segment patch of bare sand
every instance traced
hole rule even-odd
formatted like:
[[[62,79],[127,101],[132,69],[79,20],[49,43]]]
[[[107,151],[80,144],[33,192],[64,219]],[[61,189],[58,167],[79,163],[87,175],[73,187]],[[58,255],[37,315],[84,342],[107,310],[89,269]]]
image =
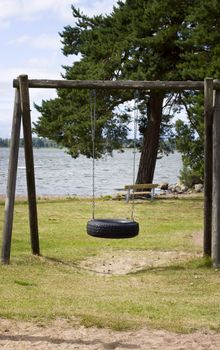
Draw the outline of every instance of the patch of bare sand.
[[[31,350],[35,349],[42,350],[68,350],[72,349],[89,350],[106,350],[110,349],[121,350],[129,349],[156,350],[209,350],[220,350],[220,334],[212,332],[198,332],[190,334],[178,334],[161,330],[142,329],[137,331],[129,331],[117,332],[106,329],[88,328],[81,326],[72,326],[71,323],[65,320],[57,320],[45,327],[28,322],[15,321],[0,319],[0,348],[6,350],[16,349],[17,350]]]
[[[196,247],[201,247],[202,249],[203,243],[203,232],[199,231],[199,232],[192,233],[194,234],[192,235],[193,241]]]
[[[113,251],[103,252],[97,256],[90,257],[86,259],[81,262],[80,267],[94,273],[116,275],[122,275],[147,269],[155,267],[160,267],[165,266],[194,258],[200,256],[200,254],[194,254],[186,252],[176,251],[166,251],[144,250],[115,250]]]

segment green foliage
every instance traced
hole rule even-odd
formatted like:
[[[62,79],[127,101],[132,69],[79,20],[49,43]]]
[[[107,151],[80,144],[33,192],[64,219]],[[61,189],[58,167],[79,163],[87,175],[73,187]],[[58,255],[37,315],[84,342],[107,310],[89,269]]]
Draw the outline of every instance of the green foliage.
[[[215,0],[206,1],[202,0],[192,1],[189,13],[184,23],[181,35],[181,40],[179,44],[182,51],[182,61],[178,64],[177,68],[182,71],[182,79],[201,80],[208,76],[218,79],[220,75],[220,38],[219,34],[220,30],[220,23],[218,19],[220,15],[220,11],[219,2]],[[183,154],[183,169],[181,173],[181,178],[183,182],[187,182],[192,184],[196,181],[203,181],[204,175],[204,108],[204,99],[203,94],[197,93],[186,93],[181,95],[182,103],[185,107],[189,121],[189,123],[185,123],[178,121],[176,125],[177,137],[176,142],[178,150]]]
[[[220,23],[218,19],[220,15],[219,0],[211,0],[207,1],[201,0],[192,1],[190,12],[184,23],[182,34],[182,39],[180,43],[182,52],[183,61],[178,66],[182,71],[182,79],[201,80],[208,76],[218,79],[220,74],[220,39],[219,35],[220,29]]]
[[[78,55],[78,61],[71,66],[65,66],[64,79],[139,80],[203,80],[207,75],[218,79],[220,75],[220,21],[220,6],[217,0],[206,1],[202,0],[126,0],[125,2],[119,1],[110,15],[89,17],[73,6],[72,9],[75,22],[74,26],[67,25],[60,34],[63,46],[63,55]],[[55,100],[45,101],[37,108],[41,115],[35,126],[35,131],[40,135],[55,140],[58,144],[67,148],[73,157],[77,157],[81,153],[91,157],[90,98],[89,92],[81,90],[70,91],[66,89],[58,91],[58,96]],[[183,163],[184,167],[181,177],[196,177],[203,180],[203,135],[204,131],[203,122],[203,103],[201,95],[196,92],[185,92],[180,94],[167,92],[162,96],[167,105],[163,112],[160,133],[159,153],[166,153],[171,150],[166,146],[174,143],[174,138],[172,120],[174,110],[184,106],[187,112],[188,123],[177,122],[177,148],[183,155]],[[125,144],[131,119],[130,113],[133,109],[129,104],[134,96],[132,91],[97,91],[97,106],[96,157],[100,157],[105,152],[111,153],[112,149],[121,147]],[[143,147],[149,147],[148,153],[153,154],[149,144],[143,140],[152,139],[149,135],[151,113],[150,104],[152,97],[147,91],[141,91],[139,98],[139,126],[140,138],[143,142],[140,148],[144,152]],[[148,166],[141,164],[143,169]],[[152,129],[151,135],[156,131]]]
[[[124,2],[119,1],[110,15],[89,17],[85,15],[78,9],[72,6],[73,16],[76,22],[74,26],[67,25],[61,34],[64,55],[78,55],[80,59],[71,66],[65,66],[64,79],[90,79],[113,80],[121,79],[144,80],[170,79],[177,80],[181,78],[181,72],[175,69],[180,60],[181,50],[178,45],[179,32],[187,11],[190,1],[158,0],[150,1],[138,0],[132,1],[128,0]],[[36,106],[41,115],[35,126],[35,131],[42,136],[46,136],[67,148],[72,156],[76,157],[81,153],[91,157],[90,104],[90,97],[88,92],[80,90],[76,91],[59,90],[57,99],[42,102],[42,106]],[[105,152],[111,152],[113,148],[118,148],[122,146],[126,139],[131,118],[130,113],[132,109],[128,104],[134,97],[133,91],[97,91],[97,106],[96,157],[100,157]],[[140,135],[144,138],[148,124],[150,94],[146,91],[139,94],[139,109],[140,113],[139,126]],[[171,137],[170,131],[172,114],[165,113],[161,127],[161,138],[160,151],[168,151],[163,140]],[[169,104],[172,105],[175,94],[169,94]]]
[[[0,147],[9,147],[10,143],[10,139],[6,139],[0,138]]]
[[[42,113],[38,123],[35,127],[35,131],[39,134],[50,139],[55,140],[57,144],[66,147],[68,151],[73,157],[77,157],[80,153],[90,157],[92,156],[91,116],[91,109],[90,105],[91,99],[91,95],[88,91],[69,90],[59,91],[58,93],[61,97],[54,100],[44,101],[42,107],[36,107]],[[104,153],[109,152],[110,154],[113,149],[117,149],[123,142],[126,138],[127,132],[125,121],[128,117],[125,113],[115,114],[105,108],[105,104],[103,92],[97,92],[96,101],[96,126],[95,135],[97,148],[96,149],[96,157],[100,157]]]
[[[203,182],[204,166],[204,136],[203,132],[204,128],[204,118],[203,103],[204,97],[202,93],[194,93],[185,93],[183,97],[189,121],[188,123],[178,120],[177,121],[175,126],[176,130],[176,149],[182,153],[183,168],[180,174],[180,180],[188,186],[191,187],[196,183],[200,183]]]
[[[40,148],[56,148],[58,147],[57,143],[53,141],[46,138],[41,138],[33,137],[32,140],[33,147]],[[22,140],[23,142],[23,139]]]
[[[183,166],[181,170],[180,169],[180,174],[179,178],[181,182],[185,184],[187,187],[191,188],[196,184],[202,183],[203,181],[203,173],[201,176],[201,172],[191,168],[190,166],[187,167],[184,163]]]

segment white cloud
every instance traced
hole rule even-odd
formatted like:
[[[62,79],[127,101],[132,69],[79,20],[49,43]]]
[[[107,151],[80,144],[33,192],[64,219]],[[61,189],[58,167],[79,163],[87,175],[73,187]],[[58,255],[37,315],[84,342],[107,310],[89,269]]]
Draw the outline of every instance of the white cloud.
[[[77,7],[79,7],[81,11],[89,16],[92,16],[96,14],[106,14],[112,12],[113,6],[115,3],[116,5],[116,1],[112,0],[113,1],[99,0],[98,0],[90,2],[86,0],[77,0],[72,3]]]
[[[81,11],[90,16],[101,13],[105,14],[111,12],[113,4],[116,4],[117,0],[78,0],[0,0],[0,31],[4,31],[8,36],[2,36],[2,43],[8,46],[1,57],[0,75],[1,79],[0,84],[0,137],[9,137],[11,130],[11,122],[13,110],[14,92],[12,84],[13,79],[22,74],[28,74],[29,79],[61,79],[60,73],[62,69],[61,65],[72,65],[74,57],[66,57],[61,54],[61,47],[60,38],[57,32],[57,23],[60,28],[66,25],[73,24],[71,5],[78,7]],[[52,89],[31,89],[30,93],[32,113],[32,119],[36,121],[37,113],[33,108],[33,101],[40,105],[42,99],[54,98],[56,92]],[[48,25],[53,25],[53,20],[55,24],[54,28],[49,27],[47,32],[47,22],[48,14],[54,14],[54,16],[50,16],[50,21]],[[42,20],[45,25],[41,28]],[[25,21],[25,23],[18,22]]]
[[[28,42],[29,40],[30,42],[30,37],[27,35],[23,35],[19,37],[18,37],[15,39],[9,41],[9,44],[12,45],[21,45]]]
[[[19,9],[19,1],[13,0],[1,0],[0,5],[0,19],[3,20],[8,19],[14,16],[18,13]]]
[[[14,39],[9,41],[9,45],[28,45],[35,49],[52,50],[60,50],[61,45],[59,36],[58,35],[49,35],[45,33],[43,33],[39,35],[34,37],[34,36],[23,35]]]
[[[33,0],[29,1],[25,0],[0,0],[0,23],[7,20],[8,21],[14,18],[22,20],[29,20],[33,18],[40,13],[49,11],[55,13],[57,17],[63,20],[72,20],[72,16],[71,5],[78,7],[84,12],[89,15],[92,15],[100,13],[108,13],[112,11],[113,4],[116,4],[116,0],[106,1],[108,0],[97,0],[92,2],[89,0]]]
[[[29,1],[25,0],[1,0],[0,5],[0,20],[8,20],[14,17],[21,20],[27,20],[31,15],[32,19],[34,15],[37,15],[42,12],[51,11],[55,13],[59,17],[62,19],[71,17],[71,12],[70,8],[73,0],[33,0]]]
[[[44,65],[40,71],[36,61],[36,66],[31,67],[31,66],[25,68],[20,66],[15,67],[9,70],[0,70],[1,79],[0,92],[1,96],[0,119],[0,137],[6,138],[10,137],[11,131],[15,89],[13,87],[13,79],[17,77],[19,73],[20,74],[28,74],[29,78],[34,78],[38,79],[42,78],[55,79],[61,78],[58,73],[55,69],[48,69],[48,64],[46,67],[46,59]],[[37,120],[38,116],[37,111],[33,108],[33,103],[41,104],[42,99],[46,100],[52,98],[56,97],[56,91],[53,89],[30,89],[29,93],[30,93],[31,116],[32,122]],[[42,64],[42,60],[38,62]]]
[[[41,35],[33,39],[32,37],[32,44],[34,48],[45,49],[51,49],[60,50],[61,45],[59,36],[58,35],[54,36],[49,35],[45,34],[41,34]]]
[[[0,20],[0,30],[5,30],[9,28],[10,26],[10,21],[4,20]]]

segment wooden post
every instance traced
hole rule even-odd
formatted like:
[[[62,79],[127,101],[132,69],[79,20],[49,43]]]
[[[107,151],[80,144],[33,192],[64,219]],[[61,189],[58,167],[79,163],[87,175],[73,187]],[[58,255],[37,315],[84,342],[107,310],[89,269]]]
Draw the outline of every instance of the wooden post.
[[[204,113],[205,111],[204,120],[204,174],[204,229],[203,250],[203,255],[211,257],[212,239],[212,199],[213,177],[213,163],[212,159],[213,153],[212,151],[213,147],[213,137],[212,133],[213,119],[213,78],[206,78],[204,82]]]
[[[27,186],[29,207],[29,216],[30,232],[32,252],[33,254],[38,255],[40,254],[39,242],[38,229],[37,208],[36,201],[35,178],[34,171],[34,164],[33,151],[31,129],[30,102],[29,98],[28,77],[27,75],[22,75],[18,77],[21,97],[21,108],[23,124],[24,142],[26,169]]]
[[[212,252],[213,266],[220,269],[220,91],[216,91],[215,98],[214,110],[213,119],[213,212],[212,219],[213,223],[212,226],[213,233],[212,234]]]
[[[19,146],[20,131],[21,123],[21,111],[20,94],[18,89],[16,89],[15,94],[14,106],[12,128],[11,135],[10,150],[8,171],[7,188],[5,206],[5,219],[3,229],[2,249],[2,253],[1,260],[3,264],[9,264],[10,259],[11,243],[14,209],[15,194],[16,186],[16,180],[18,160]]]

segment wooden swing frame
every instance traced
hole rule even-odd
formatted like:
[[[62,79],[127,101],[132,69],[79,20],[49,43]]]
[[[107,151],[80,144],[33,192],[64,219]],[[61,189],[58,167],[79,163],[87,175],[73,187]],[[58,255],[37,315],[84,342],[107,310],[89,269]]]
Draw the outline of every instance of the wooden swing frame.
[[[204,90],[204,119],[205,123],[204,154],[204,219],[203,252],[204,256],[212,257],[214,267],[220,268],[220,80],[215,80],[206,77],[204,81],[115,81],[79,80],[29,80],[27,75],[20,75],[18,78],[13,80],[13,86],[15,90],[14,108],[13,115],[8,173],[6,199],[5,202],[5,216],[3,228],[2,251],[1,260],[2,264],[9,264],[10,260],[11,243],[13,223],[16,183],[20,132],[22,119],[23,125],[23,131],[26,169],[27,189],[29,209],[29,221],[32,253],[35,255],[40,255],[40,250],[38,228],[37,208],[33,152],[31,126],[31,118],[30,107],[29,88],[45,88],[106,89],[126,89],[166,91]]]

